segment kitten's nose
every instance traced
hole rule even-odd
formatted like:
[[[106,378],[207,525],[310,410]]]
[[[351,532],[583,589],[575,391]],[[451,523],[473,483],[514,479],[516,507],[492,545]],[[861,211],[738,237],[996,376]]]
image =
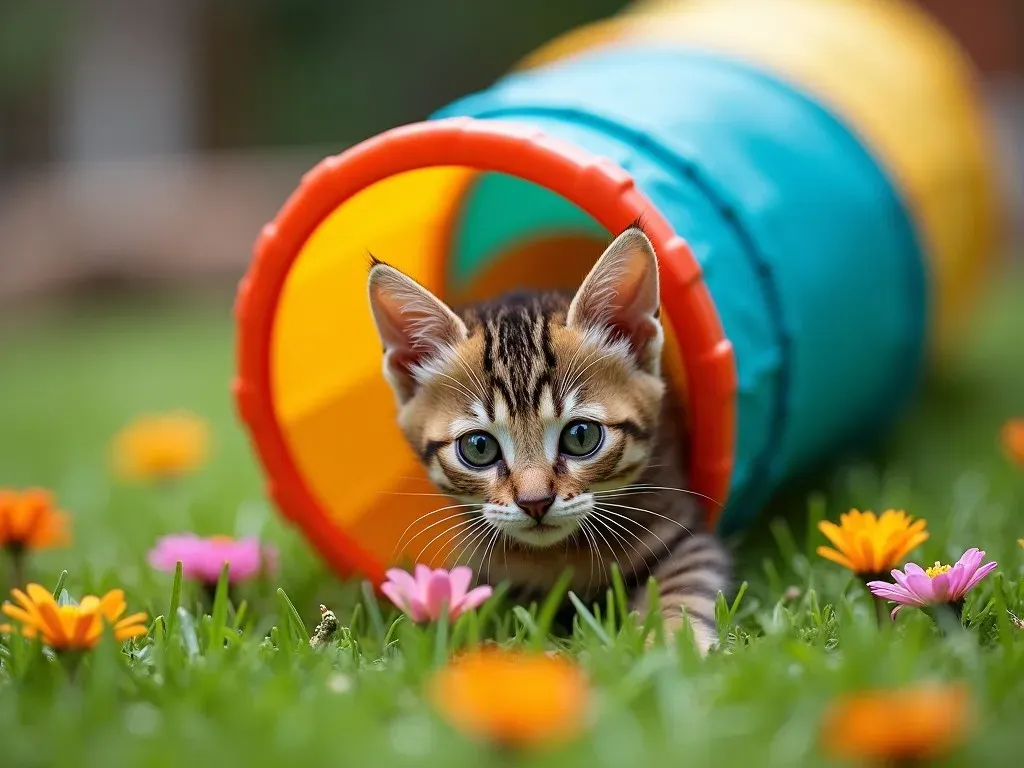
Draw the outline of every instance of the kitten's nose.
[[[549,496],[544,498],[534,499],[518,499],[516,503],[528,516],[539,522],[540,522],[556,500],[554,496]]]

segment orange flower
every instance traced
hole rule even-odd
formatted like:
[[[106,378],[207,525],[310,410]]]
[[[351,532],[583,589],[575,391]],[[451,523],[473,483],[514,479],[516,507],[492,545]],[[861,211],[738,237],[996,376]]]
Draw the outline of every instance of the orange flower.
[[[828,709],[822,722],[821,737],[825,750],[835,757],[888,764],[931,759],[948,752],[964,740],[971,724],[969,693],[963,685],[943,685],[926,683],[898,690],[865,692],[841,698]]]
[[[32,488],[22,491],[0,488],[0,547],[15,549],[40,549],[67,545],[69,541],[68,530],[68,516],[57,508],[51,493],[45,490]]]
[[[570,738],[582,727],[588,700],[588,687],[582,672],[575,664],[563,657],[520,653],[488,649],[468,652],[457,657],[434,677],[429,688],[430,697],[439,710],[453,725],[470,734],[484,737],[502,744],[526,747]]]
[[[141,416],[122,430],[114,439],[113,452],[115,470],[123,479],[139,481],[158,481],[174,479],[195,470],[205,459],[208,451],[209,431],[206,422],[192,414],[182,410],[165,414],[153,414]]]
[[[90,649],[96,645],[102,635],[104,623],[113,625],[115,639],[122,641],[147,634],[147,629],[143,624],[147,618],[147,613],[135,613],[120,619],[126,608],[123,590],[117,589],[107,592],[102,598],[90,595],[83,598],[78,605],[59,606],[50,591],[38,584],[28,584],[26,593],[14,588],[12,594],[18,604],[4,602],[2,609],[5,614],[20,623],[19,632],[26,637],[33,638],[41,635],[44,643],[57,651],[72,651]],[[0,631],[9,633],[15,630],[10,625],[2,625]]]
[[[871,511],[863,512],[853,509],[840,516],[840,525],[825,520],[819,523],[819,529],[837,549],[819,546],[816,553],[861,575],[879,575],[900,564],[905,555],[927,539],[930,535],[925,531],[926,519],[914,520],[902,510],[887,510],[878,517]]]
[[[1011,461],[1024,468],[1024,418],[1018,418],[1007,421],[1002,430],[1002,441],[1005,453],[1009,457]]]

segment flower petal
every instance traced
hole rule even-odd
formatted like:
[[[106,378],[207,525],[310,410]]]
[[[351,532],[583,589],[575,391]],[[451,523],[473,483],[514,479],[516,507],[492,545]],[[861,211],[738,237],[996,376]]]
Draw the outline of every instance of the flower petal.
[[[966,582],[959,596],[960,598],[972,589],[984,578],[996,568],[998,564],[995,560],[979,568],[970,579]]]
[[[422,564],[416,564],[414,571],[414,576],[421,598],[425,595],[425,589],[433,573],[429,566]]]
[[[433,573],[426,586],[424,597],[425,608],[430,618],[435,620],[441,617],[446,611],[450,611],[453,605],[450,578],[447,572],[439,570]]]
[[[109,591],[100,599],[98,610],[108,622],[115,622],[121,614],[123,614],[127,607],[122,589],[114,589]]]
[[[449,577],[451,589],[451,596],[453,608],[459,606],[467,596],[467,591],[472,581],[473,573],[469,567],[465,566],[457,566],[450,571]]]
[[[818,523],[819,530],[835,547],[835,548],[845,555],[848,549],[848,536],[844,529],[829,521],[822,521]]]
[[[932,602],[941,603],[950,601],[950,572],[944,572],[937,575],[931,579],[932,598]]]
[[[818,555],[853,571],[857,570],[852,562],[844,555],[828,547],[820,546],[816,550]]]
[[[13,604],[5,602],[2,607],[2,612],[11,618],[28,625],[33,625],[37,623],[36,619],[37,617],[30,614],[22,608]]]
[[[475,588],[469,592],[461,603],[458,609],[458,615],[464,612],[472,610],[484,603],[493,593],[492,587],[488,585],[482,585]]]
[[[910,562],[905,565],[904,570],[907,577],[914,575],[922,575],[927,576],[925,569],[913,562]]]
[[[69,646],[78,648],[89,647],[94,645],[99,636],[99,632],[89,632],[95,628],[101,629],[101,617],[96,613],[80,613],[75,620],[72,628]],[[88,640],[92,634],[92,641]]]
[[[133,624],[145,623],[148,618],[148,614],[144,612],[136,612],[138,613],[133,613],[117,622],[114,626],[115,630],[118,630]]]
[[[908,576],[906,583],[906,588],[922,605],[934,602],[934,593],[932,585],[932,579],[923,572],[919,573],[913,573]]]
[[[148,630],[144,625],[136,625],[134,626],[128,626],[115,631],[115,639],[122,642],[135,637],[146,635]]]
[[[39,605],[39,611],[42,622],[40,628],[43,632],[46,642],[53,647],[63,647],[67,645],[70,639],[59,611],[55,603]]]
[[[404,612],[410,613],[410,596],[404,592],[392,581],[382,583],[380,588],[382,593],[389,598],[395,606]]]
[[[897,615],[904,606],[902,605],[896,605],[893,609],[890,615],[891,621],[895,621]]]
[[[41,608],[45,603],[56,607],[56,601],[53,596],[51,591],[40,585],[35,583],[29,583],[26,588],[28,596],[35,605]]]
[[[401,569],[395,568],[390,568],[385,573],[386,577],[392,582],[399,591],[410,596],[418,592],[417,582],[411,574]]]

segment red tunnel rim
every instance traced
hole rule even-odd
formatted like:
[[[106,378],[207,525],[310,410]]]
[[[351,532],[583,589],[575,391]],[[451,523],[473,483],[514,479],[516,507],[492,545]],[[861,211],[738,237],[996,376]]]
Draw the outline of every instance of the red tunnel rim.
[[[237,374],[234,385],[236,403],[267,477],[268,493],[283,515],[299,525],[306,537],[338,574],[362,574],[378,585],[383,580],[385,567],[334,524],[297,468],[274,410],[271,371],[271,346],[277,305],[291,267],[306,242],[326,216],[358,192],[390,176],[427,167],[458,166],[509,174],[542,186],[578,205],[608,230],[616,233],[640,218],[658,253],[663,283],[663,307],[676,330],[686,377],[693,444],[690,469],[692,489],[716,501],[706,505],[710,525],[715,523],[728,494],[734,458],[737,374],[733,354],[693,253],[665,219],[636,188],[631,177],[615,163],[549,137],[534,128],[496,121],[451,118],[402,126],[381,134],[324,160],[308,172],[272,222],[266,225],[255,245],[252,265],[240,284],[237,297]]]

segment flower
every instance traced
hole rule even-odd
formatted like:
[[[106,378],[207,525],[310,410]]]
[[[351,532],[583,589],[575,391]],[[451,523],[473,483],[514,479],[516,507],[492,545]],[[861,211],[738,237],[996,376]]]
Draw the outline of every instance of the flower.
[[[491,586],[479,586],[467,592],[472,579],[472,569],[460,565],[449,572],[443,569],[431,570],[427,565],[416,565],[414,576],[398,568],[386,570],[387,581],[381,585],[381,591],[400,609],[406,613],[415,621],[438,620],[446,606],[449,618],[453,620],[464,612],[476,608],[492,595]]]
[[[148,554],[148,562],[155,569],[173,573],[179,560],[182,564],[182,577],[213,584],[219,580],[222,567],[225,563],[229,563],[229,582],[247,581],[265,570],[276,570],[276,552],[273,548],[262,546],[258,539],[251,538],[236,540],[226,536],[201,537],[193,533],[166,535],[158,541],[156,545]]]
[[[931,683],[921,683],[904,689],[871,691],[846,696],[833,703],[826,712],[822,721],[821,738],[824,748],[833,757],[892,765],[929,760],[948,752],[963,740],[969,728],[971,718],[968,692],[963,685],[943,685]]]
[[[68,516],[58,509],[51,493],[45,490],[32,488],[22,491],[0,488],[0,547],[19,550],[26,549],[40,549],[67,545],[68,541]]]
[[[821,546],[816,550],[819,555],[862,575],[877,575],[894,566],[908,553],[929,538],[924,519],[915,520],[902,510],[887,510],[877,517],[872,511],[862,512],[852,509],[841,516],[839,525],[828,521],[819,522],[819,529],[837,549]]]
[[[442,715],[456,727],[472,735],[484,737],[502,744],[527,747],[569,738],[582,727],[588,699],[588,687],[582,671],[566,657],[486,649],[470,651],[458,656],[436,674],[429,684],[429,696]]]
[[[209,440],[207,423],[193,414],[183,411],[176,411],[164,414],[150,414],[139,417],[119,432],[113,441],[113,458],[115,470],[122,478],[135,481],[158,481],[174,479],[195,470],[206,459]]]
[[[1005,453],[1013,462],[1024,468],[1024,418],[1018,418],[1007,421],[1002,430],[1002,441]]]
[[[84,597],[78,605],[58,605],[51,592],[38,584],[27,585],[27,594],[19,589],[11,590],[17,605],[5,601],[2,607],[3,613],[20,623],[19,633],[29,638],[41,636],[46,645],[57,651],[70,651],[90,649],[96,645],[102,635],[104,624],[112,625],[115,637],[119,642],[147,634],[147,630],[143,623],[147,618],[147,613],[137,613],[121,618],[127,607],[122,589],[113,589],[100,598],[92,595]],[[11,625],[3,625],[0,630],[8,633],[14,631]]]
[[[948,603],[961,606],[966,594],[998,565],[995,561],[981,565],[985,552],[972,547],[966,551],[953,567],[937,562],[926,570],[913,563],[906,564],[905,573],[894,569],[891,573],[896,582],[872,581],[867,584],[874,595],[897,603],[891,614],[893,619],[903,606],[924,606]]]

